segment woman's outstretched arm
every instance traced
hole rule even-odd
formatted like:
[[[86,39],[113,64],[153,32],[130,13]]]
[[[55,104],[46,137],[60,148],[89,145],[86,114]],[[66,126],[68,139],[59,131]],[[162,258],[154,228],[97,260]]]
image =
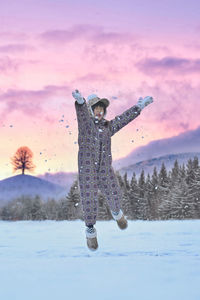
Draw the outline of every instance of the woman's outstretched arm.
[[[142,109],[148,105],[153,102],[153,98],[148,96],[143,99],[144,98],[139,98],[139,99],[136,105],[133,106],[120,115],[117,116],[109,122],[109,124],[111,132],[111,136],[112,136],[122,128],[125,126],[137,117],[140,113]]]
[[[77,117],[78,125],[80,130],[84,128],[85,127],[90,124],[91,120],[90,121],[90,116],[87,105],[85,100],[82,96],[78,90],[74,90],[76,91],[72,92],[72,95],[75,99],[76,100],[75,105]]]

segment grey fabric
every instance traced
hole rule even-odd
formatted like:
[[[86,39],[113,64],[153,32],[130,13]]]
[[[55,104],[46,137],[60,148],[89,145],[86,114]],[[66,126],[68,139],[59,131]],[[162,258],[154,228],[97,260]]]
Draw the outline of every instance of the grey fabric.
[[[86,226],[95,224],[98,212],[98,188],[105,197],[111,211],[115,212],[119,212],[120,208],[120,201],[122,198],[122,193],[112,167],[111,142],[111,137],[122,128],[134,119],[140,114],[141,110],[138,106],[134,106],[127,110],[122,114],[109,121],[103,119],[99,121],[92,117],[85,102],[81,105],[76,102],[75,103],[78,125],[78,142],[79,146],[78,159],[79,183],[81,199]]]

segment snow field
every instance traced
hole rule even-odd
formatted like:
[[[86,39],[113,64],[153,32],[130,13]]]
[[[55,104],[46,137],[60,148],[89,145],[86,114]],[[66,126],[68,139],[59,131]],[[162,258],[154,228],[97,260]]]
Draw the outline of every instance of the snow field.
[[[86,299],[90,298],[108,300],[114,299],[167,300],[200,300],[200,294],[200,219],[191,221],[158,221],[154,222],[144,221],[129,221],[129,226],[127,230],[121,232],[114,221],[98,221],[96,227],[98,235],[99,248],[96,252],[92,252],[87,249],[85,240],[84,223],[80,221],[38,221],[0,222],[0,299],[5,300],[13,299],[17,300],[34,299],[40,300],[67,299]]]

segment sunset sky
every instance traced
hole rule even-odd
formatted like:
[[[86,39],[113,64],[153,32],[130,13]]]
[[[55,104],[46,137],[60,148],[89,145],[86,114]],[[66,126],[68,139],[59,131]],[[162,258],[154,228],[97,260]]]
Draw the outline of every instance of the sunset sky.
[[[10,159],[20,146],[28,146],[34,154],[35,176],[48,172],[53,173],[62,171],[69,172],[77,172],[77,124],[74,103],[71,93],[74,89],[79,89],[85,98],[92,93],[109,98],[111,103],[106,118],[111,119],[136,103],[138,98],[149,95],[154,97],[154,103],[144,109],[139,117],[123,129],[112,138],[112,151],[114,160],[127,156],[131,151],[152,141],[172,137],[200,127],[200,1],[168,0],[103,0],[99,1],[85,0],[7,0],[0,2],[0,165],[0,180],[13,175]]]

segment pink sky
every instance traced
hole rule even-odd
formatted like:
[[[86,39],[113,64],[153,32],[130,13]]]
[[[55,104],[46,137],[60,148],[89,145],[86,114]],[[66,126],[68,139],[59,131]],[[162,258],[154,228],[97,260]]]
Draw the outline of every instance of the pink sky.
[[[34,152],[35,176],[46,172],[77,171],[77,126],[73,99],[70,92],[77,87],[85,97],[94,92],[101,97],[108,97],[111,102],[106,118],[111,119],[136,103],[140,96],[152,95],[155,99],[155,103],[145,109],[138,118],[113,137],[112,142],[113,159],[124,157],[137,148],[157,139],[168,138],[199,127],[200,95],[200,42],[199,38],[200,24],[200,3],[196,1],[142,1],[113,1],[87,1],[18,0],[12,1],[0,2],[0,134],[1,138],[0,159],[0,180],[13,175],[10,159],[20,146],[27,146]]]

